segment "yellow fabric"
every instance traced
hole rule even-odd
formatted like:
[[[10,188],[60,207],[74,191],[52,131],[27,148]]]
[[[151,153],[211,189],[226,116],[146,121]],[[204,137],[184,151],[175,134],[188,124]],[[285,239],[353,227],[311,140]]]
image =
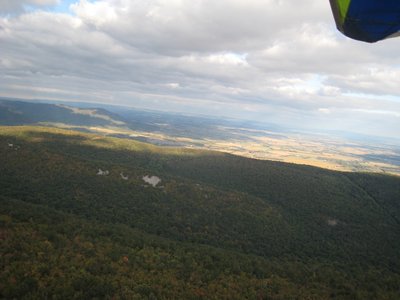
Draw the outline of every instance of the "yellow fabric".
[[[340,13],[340,16],[342,24],[344,23],[346,17],[351,1],[352,0],[339,0],[337,1]]]

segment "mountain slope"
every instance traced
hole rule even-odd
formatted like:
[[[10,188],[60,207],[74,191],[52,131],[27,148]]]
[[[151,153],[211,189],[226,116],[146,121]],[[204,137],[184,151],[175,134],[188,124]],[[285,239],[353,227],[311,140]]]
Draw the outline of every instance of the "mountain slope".
[[[82,284],[92,281],[94,297],[123,297],[125,292],[132,296],[164,298],[213,298],[263,298],[282,299],[298,296],[305,299],[321,299],[333,297],[353,299],[373,298],[394,299],[399,296],[400,243],[399,204],[400,178],[392,176],[341,173],[311,167],[242,158],[222,153],[172,148],[161,148],[137,142],[55,129],[35,127],[0,127],[0,182],[3,243],[9,248],[2,247],[3,282],[10,282],[4,287],[17,286],[2,296],[13,297],[25,287],[25,295],[39,295],[56,286],[71,297],[84,297]],[[45,253],[55,258],[67,250],[73,269],[67,271],[66,262],[42,263],[47,271],[20,275],[27,266],[26,255],[39,259],[44,247],[50,247]],[[49,277],[57,269],[64,274],[65,288]],[[142,180],[145,175],[160,177],[161,183],[154,187]],[[106,274],[95,272],[87,261],[111,268]],[[122,270],[140,270],[134,285]],[[124,256],[139,256],[141,263],[124,265]],[[107,290],[96,290],[106,281],[110,283]],[[96,175],[100,170],[109,172],[107,176]],[[170,271],[158,276],[159,268]],[[13,251],[19,253],[21,257],[9,256]],[[76,268],[81,263],[85,265],[81,272]],[[123,277],[120,286],[116,282],[118,277]],[[14,239],[26,240],[20,245]],[[138,289],[143,283],[148,288]]]
[[[33,103],[18,101],[9,101],[0,99],[0,125],[23,125],[43,123],[62,123],[79,126],[88,126],[123,125],[124,121],[117,115],[100,108],[84,109],[63,105],[53,104]]]

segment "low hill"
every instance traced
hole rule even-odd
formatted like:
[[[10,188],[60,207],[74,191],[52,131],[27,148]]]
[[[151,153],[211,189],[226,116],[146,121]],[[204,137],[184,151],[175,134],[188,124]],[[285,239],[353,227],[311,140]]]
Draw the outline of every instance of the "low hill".
[[[161,299],[330,299],[398,299],[400,295],[400,178],[395,176],[338,172],[300,165],[250,159],[217,152],[158,147],[134,141],[48,128],[26,127],[0,127],[0,231],[1,250],[0,298],[46,298],[56,294],[58,298]]]

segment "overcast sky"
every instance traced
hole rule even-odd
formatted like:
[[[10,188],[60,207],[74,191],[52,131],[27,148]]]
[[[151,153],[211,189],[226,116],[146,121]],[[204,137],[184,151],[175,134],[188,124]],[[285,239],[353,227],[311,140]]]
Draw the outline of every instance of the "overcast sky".
[[[335,28],[328,0],[101,0],[97,1],[77,0],[0,0],[0,96],[109,103],[164,110],[236,117],[279,123],[301,128],[348,130],[376,135],[398,137],[400,130],[400,38],[386,40],[372,45],[351,40],[341,35]]]

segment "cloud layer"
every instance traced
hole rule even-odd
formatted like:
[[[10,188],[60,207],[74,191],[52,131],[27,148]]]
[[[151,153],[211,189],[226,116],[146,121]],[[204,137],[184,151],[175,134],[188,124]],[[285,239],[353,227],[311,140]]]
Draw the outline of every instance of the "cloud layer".
[[[23,11],[24,5],[40,7],[58,4],[56,0],[2,1],[0,7],[3,16],[0,20],[0,89],[5,96],[102,102],[207,114],[217,114],[271,121],[312,128],[347,129],[379,135],[396,136],[400,125],[400,38],[371,45],[350,40],[340,35],[335,28],[328,1],[312,0],[198,0],[194,1],[172,0],[130,0],[72,1],[68,11],[60,12],[37,10]]]
[[[0,13],[5,14],[10,14],[19,13],[23,11],[24,11],[25,7],[30,6],[41,6],[43,7],[48,6],[52,6],[58,4],[59,4],[60,0],[2,0],[0,3]]]

